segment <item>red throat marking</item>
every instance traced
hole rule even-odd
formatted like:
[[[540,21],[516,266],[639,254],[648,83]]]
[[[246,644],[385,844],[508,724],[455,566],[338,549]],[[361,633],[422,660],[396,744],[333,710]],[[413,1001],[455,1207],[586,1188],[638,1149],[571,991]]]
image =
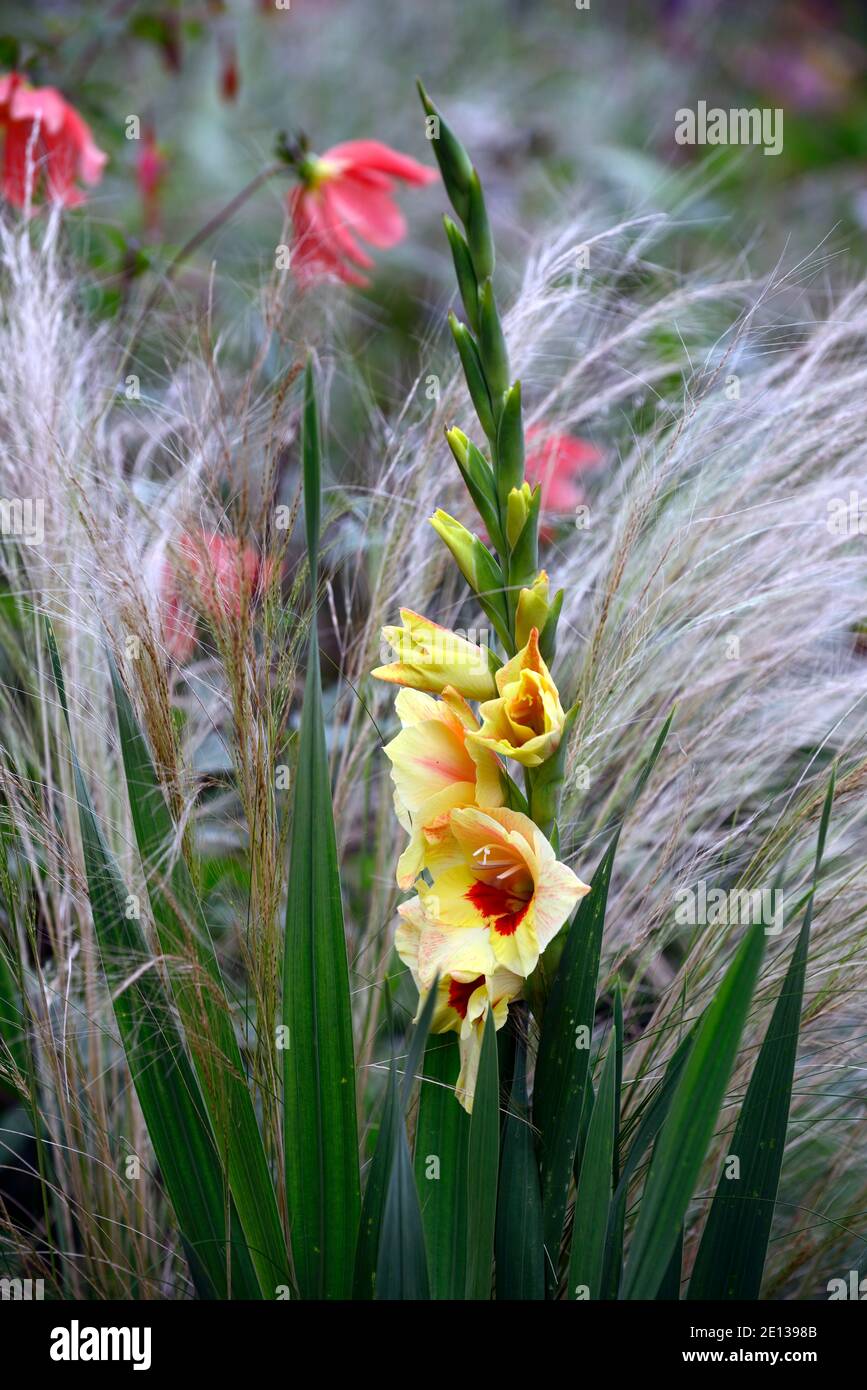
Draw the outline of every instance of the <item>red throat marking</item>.
[[[449,1006],[456,1011],[461,1019],[465,1019],[467,1012],[470,998],[477,988],[484,983],[484,976],[480,975],[473,980],[467,983],[451,980],[449,990],[448,1000]]]
[[[483,917],[491,921],[494,931],[503,936],[509,936],[514,934],[528,911],[531,900],[524,900],[516,896],[506,888],[476,880],[465,896]]]

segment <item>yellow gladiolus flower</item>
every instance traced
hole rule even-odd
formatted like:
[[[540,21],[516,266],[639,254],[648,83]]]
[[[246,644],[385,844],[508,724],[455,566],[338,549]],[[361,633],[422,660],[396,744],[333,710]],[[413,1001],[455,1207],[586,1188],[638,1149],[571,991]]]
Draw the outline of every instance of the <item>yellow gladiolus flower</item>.
[[[567,920],[576,902],[590,890],[566,865],[558,861],[549,840],[529,817],[505,807],[484,809],[468,805],[449,813],[450,840],[442,842],[430,885],[419,879],[417,889],[428,918],[437,924],[436,933],[429,938],[425,949],[435,957],[428,974],[438,969],[453,971],[458,960],[462,969],[489,970],[490,962],[485,956],[486,940],[496,963],[526,978],[535,968],[540,955]]]
[[[538,628],[532,627],[526,646],[495,674],[499,698],[481,704],[482,727],[471,739],[499,754],[513,759],[526,767],[537,767],[555,752],[559,744],[565,718],[556,686],[539,651]]]
[[[449,686],[440,701],[421,691],[402,689],[394,706],[404,728],[383,749],[392,763],[396,814],[402,826],[410,835],[410,842],[399,859],[396,878],[401,888],[410,888],[424,868],[436,865],[438,846],[449,837],[449,816],[452,810],[463,805],[500,806],[504,799],[498,758],[488,749],[468,742],[468,734],[479,729],[478,719],[465,699]]]
[[[395,944],[399,957],[409,969],[419,992],[418,1018],[436,979],[437,995],[431,1026],[434,1033],[453,1031],[459,1033],[460,1070],[456,1086],[456,1096],[466,1110],[472,1112],[481,1049],[488,1012],[492,1010],[496,1030],[507,1021],[509,1002],[522,996],[523,979],[495,963],[487,946],[477,940],[460,947],[460,938],[476,936],[473,932],[447,932],[428,916],[418,897],[399,906],[401,920],[395,936]],[[455,948],[451,958],[455,963],[448,968],[450,945]]]
[[[468,641],[449,630],[407,609],[400,609],[402,627],[383,627],[382,634],[399,659],[395,662],[376,668],[372,673],[374,677],[425,692],[440,693],[449,685],[466,699],[483,700],[496,693],[496,685],[490,669],[487,648]]]

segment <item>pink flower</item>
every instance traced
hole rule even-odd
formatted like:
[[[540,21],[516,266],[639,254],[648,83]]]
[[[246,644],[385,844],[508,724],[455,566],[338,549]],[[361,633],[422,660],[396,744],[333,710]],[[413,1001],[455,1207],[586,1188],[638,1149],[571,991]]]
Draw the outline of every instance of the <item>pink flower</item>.
[[[437,172],[375,140],[353,140],[338,145],[321,155],[307,157],[300,166],[302,181],[290,194],[288,202],[294,228],[293,267],[302,284],[329,277],[362,286],[369,282],[356,267],[366,270],[373,266],[373,260],[359,242],[359,237],[380,250],[397,244],[407,232],[405,219],[391,196],[395,179],[421,186],[438,178]]]
[[[159,574],[158,587],[164,638],[168,652],[177,661],[187,661],[195,646],[196,620],[189,602],[214,622],[239,620],[245,604],[261,596],[275,575],[275,561],[271,558],[263,560],[252,546],[242,547],[237,538],[204,533],[197,536],[184,533],[177,543],[178,563],[164,558]]]
[[[83,201],[83,194],[75,185],[78,177],[91,186],[99,181],[108,156],[95,145],[90,129],[78,113],[54,88],[32,88],[21,75],[15,72],[0,77],[0,129],[3,133],[0,173],[0,186],[7,201],[18,207],[24,207],[29,193],[36,195],[44,177],[48,199],[72,208]]]
[[[143,208],[145,225],[150,236],[158,234],[161,218],[160,204],[162,187],[168,167],[168,159],[162,148],[157,142],[155,132],[152,126],[147,126],[136,166],[136,175]]]
[[[526,431],[527,453],[525,465],[525,476],[532,485],[540,483],[542,488],[542,512],[561,514],[570,513],[585,499],[583,489],[576,480],[580,474],[599,465],[602,459],[602,453],[582,438],[552,432],[543,425],[528,426]]]

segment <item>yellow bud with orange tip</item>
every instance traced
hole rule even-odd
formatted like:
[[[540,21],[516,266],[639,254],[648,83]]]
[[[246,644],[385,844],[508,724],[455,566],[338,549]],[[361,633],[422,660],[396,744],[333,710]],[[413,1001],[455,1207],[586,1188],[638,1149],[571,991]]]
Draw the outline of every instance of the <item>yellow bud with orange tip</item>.
[[[438,695],[448,686],[466,699],[484,700],[497,692],[490,666],[488,649],[467,640],[450,630],[408,609],[400,609],[402,627],[390,626],[383,628],[382,635],[396,653],[397,661],[374,669],[372,675],[378,679]]]

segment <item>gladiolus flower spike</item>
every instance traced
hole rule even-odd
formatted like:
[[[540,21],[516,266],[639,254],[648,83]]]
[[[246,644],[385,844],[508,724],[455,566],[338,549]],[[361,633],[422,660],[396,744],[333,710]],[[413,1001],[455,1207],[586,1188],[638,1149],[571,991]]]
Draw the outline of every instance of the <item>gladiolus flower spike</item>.
[[[395,705],[401,728],[387,745],[397,818],[408,838],[397,865],[398,886],[413,895],[400,905],[395,947],[419,991],[418,1018],[430,1000],[432,1032],[457,1032],[461,1064],[455,1092],[465,1109],[472,1111],[486,1021],[503,1028],[517,1000],[543,1005],[539,982],[551,977],[539,963],[589,888],[557,855],[559,803],[569,739],[578,707],[565,710],[551,669],[562,591],[551,598],[548,574],[538,565],[538,532],[544,490],[525,478],[525,444],[520,383],[510,381],[508,351],[493,288],[494,246],[481,181],[465,150],[421,88],[431,141],[449,198],[463,228],[444,220],[467,323],[448,317],[469,391],[487,447],[484,453],[460,427],[446,430],[447,440],[489,544],[439,507],[430,519],[492,629],[502,655],[403,607],[400,626],[382,630],[397,659],[373,671],[375,677],[401,686]],[[513,775],[523,779],[527,797],[519,791]]]

